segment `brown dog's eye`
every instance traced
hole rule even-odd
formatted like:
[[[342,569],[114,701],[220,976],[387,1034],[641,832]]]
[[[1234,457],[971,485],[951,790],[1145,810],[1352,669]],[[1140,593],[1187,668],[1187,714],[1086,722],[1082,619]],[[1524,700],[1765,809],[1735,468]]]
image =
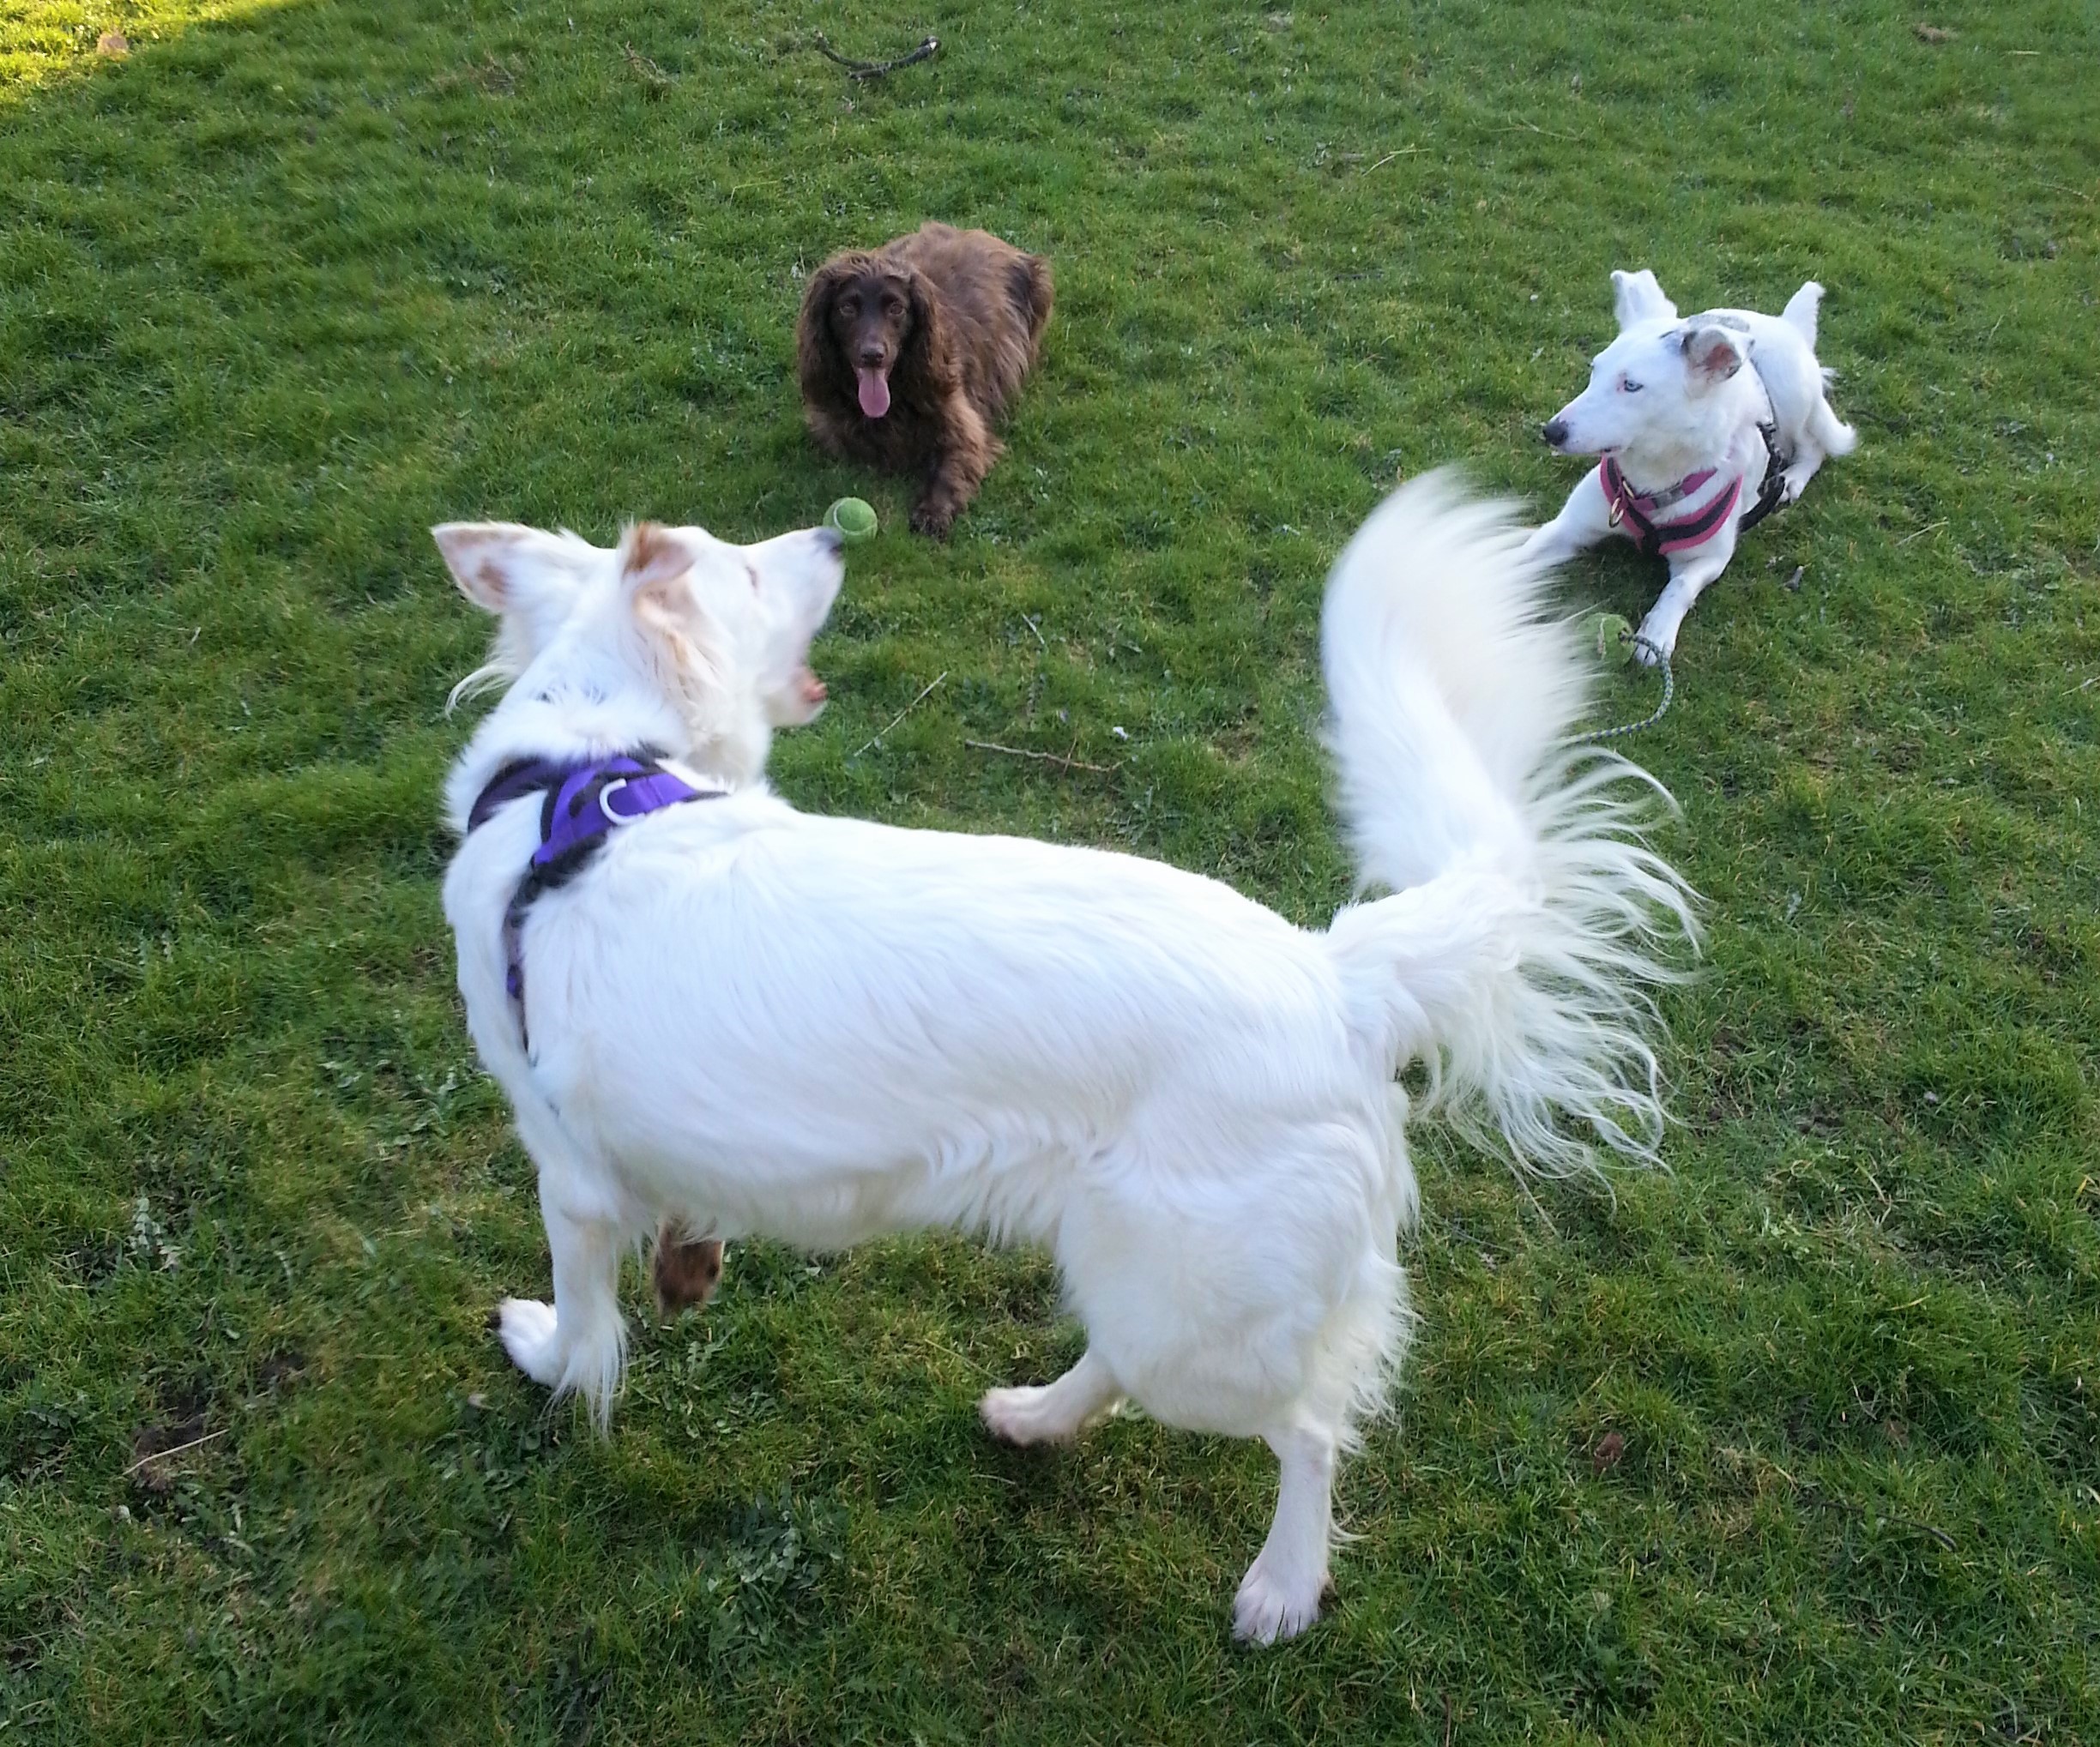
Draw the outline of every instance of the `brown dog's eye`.
[[[838,306],[839,314],[849,319],[858,316],[860,308],[859,298],[849,297],[840,300]]]
[[[895,316],[902,313],[904,307],[902,300],[894,296],[884,299],[884,310],[885,316]]]

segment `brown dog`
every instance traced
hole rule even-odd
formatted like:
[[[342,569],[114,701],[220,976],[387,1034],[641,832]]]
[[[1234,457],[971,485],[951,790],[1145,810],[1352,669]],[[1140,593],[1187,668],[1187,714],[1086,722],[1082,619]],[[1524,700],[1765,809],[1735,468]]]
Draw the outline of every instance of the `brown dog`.
[[[918,472],[925,481],[910,520],[916,531],[944,538],[1003,449],[991,427],[1005,412],[1035,362],[1054,295],[1049,264],[985,232],[929,223],[874,251],[848,251],[835,256],[812,279],[801,309],[798,340],[800,385],[809,427],[820,445],[836,455],[894,472]]]
[[[652,1258],[652,1278],[660,1313],[667,1321],[685,1308],[704,1306],[721,1280],[723,1265],[723,1244],[719,1239],[694,1238],[680,1220],[667,1219],[661,1224]]]

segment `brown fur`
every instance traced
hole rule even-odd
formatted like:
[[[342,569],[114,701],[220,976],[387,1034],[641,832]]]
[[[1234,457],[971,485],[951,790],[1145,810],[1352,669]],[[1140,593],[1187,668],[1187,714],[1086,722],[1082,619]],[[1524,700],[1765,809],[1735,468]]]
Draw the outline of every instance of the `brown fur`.
[[[817,441],[831,453],[893,472],[920,473],[923,483],[910,522],[920,532],[944,538],[1003,449],[991,426],[1005,413],[1035,363],[1054,297],[1049,264],[985,232],[931,223],[873,251],[848,251],[835,256],[811,280],[797,333],[800,377],[807,423]],[[856,394],[856,364],[886,370],[892,401],[884,417],[866,417]]]
[[[659,1230],[652,1260],[652,1276],[660,1314],[667,1320],[685,1308],[704,1306],[718,1286],[723,1268],[723,1244],[718,1238],[692,1238],[678,1221],[666,1219]]]

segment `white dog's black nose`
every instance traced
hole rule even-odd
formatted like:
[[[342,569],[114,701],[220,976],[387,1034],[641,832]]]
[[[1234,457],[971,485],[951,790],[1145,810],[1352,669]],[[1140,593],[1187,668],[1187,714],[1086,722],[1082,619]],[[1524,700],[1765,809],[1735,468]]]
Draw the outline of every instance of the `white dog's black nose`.
[[[1541,431],[1542,438],[1549,445],[1558,448],[1564,444],[1568,436],[1568,429],[1565,419],[1557,418],[1543,425]]]
[[[819,537],[819,543],[833,553],[842,551],[845,542],[845,537],[841,531],[825,523],[811,531]]]

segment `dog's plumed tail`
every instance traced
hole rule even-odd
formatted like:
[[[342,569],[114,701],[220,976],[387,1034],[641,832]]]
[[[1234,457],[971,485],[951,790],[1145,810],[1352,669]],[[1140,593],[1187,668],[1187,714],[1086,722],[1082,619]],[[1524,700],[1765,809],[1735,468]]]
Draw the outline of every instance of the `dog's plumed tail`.
[[[1592,1139],[1644,1160],[1655,1158],[1662,1130],[1651,986],[1676,979],[1669,949],[1697,935],[1688,889],[1639,834],[1662,790],[1644,772],[1612,752],[1566,744],[1585,703],[1591,669],[1577,626],[1547,614],[1544,570],[1522,558],[1513,505],[1471,501],[1447,473],[1411,481],[1374,512],[1334,566],[1323,617],[1323,652],[1341,800],[1365,884],[1391,887],[1393,895],[1344,909],[1329,933],[1361,1047],[1383,1073],[1422,1058],[1431,1075],[1430,1095],[1472,1136],[1529,1169],[1560,1175],[1592,1161]]]

